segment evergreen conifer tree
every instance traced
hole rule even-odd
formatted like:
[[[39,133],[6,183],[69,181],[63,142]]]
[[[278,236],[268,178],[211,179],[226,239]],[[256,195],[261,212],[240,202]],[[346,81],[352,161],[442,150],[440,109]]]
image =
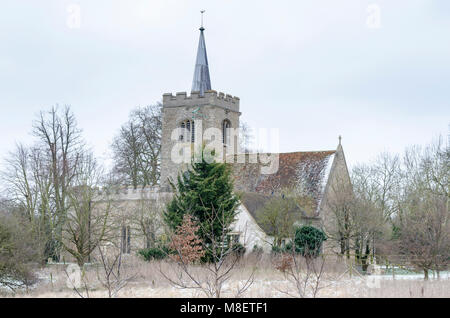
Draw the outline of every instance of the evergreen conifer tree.
[[[174,231],[182,222],[185,214],[191,214],[199,223],[200,227],[198,234],[205,244],[211,243],[211,237],[219,238],[229,231],[229,227],[235,219],[239,202],[238,196],[233,193],[233,184],[231,178],[229,166],[225,163],[209,162],[205,158],[202,151],[201,161],[192,163],[191,168],[184,173],[178,175],[178,182],[176,186],[172,184],[175,193],[174,197],[167,207],[164,217],[166,224]],[[209,224],[213,218],[213,225]]]

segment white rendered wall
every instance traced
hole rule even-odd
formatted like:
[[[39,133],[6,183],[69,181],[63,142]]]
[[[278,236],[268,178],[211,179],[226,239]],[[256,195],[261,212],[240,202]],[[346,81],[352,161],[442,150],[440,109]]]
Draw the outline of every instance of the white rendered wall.
[[[251,252],[254,246],[256,245],[261,248],[266,252],[270,252],[272,247],[271,242],[272,244],[273,239],[266,235],[243,205],[241,204],[238,208],[238,213],[235,221],[232,226],[233,233],[240,234],[240,238],[239,239],[240,243],[246,247],[246,252]]]

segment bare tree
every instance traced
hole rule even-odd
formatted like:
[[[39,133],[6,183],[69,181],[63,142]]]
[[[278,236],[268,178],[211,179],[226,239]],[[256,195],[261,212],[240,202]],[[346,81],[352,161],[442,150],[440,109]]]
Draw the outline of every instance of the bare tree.
[[[330,286],[339,280],[346,272],[341,273],[337,272],[335,267],[334,269],[327,268],[326,259],[324,255],[313,257],[303,256],[295,252],[295,248],[292,248],[291,250],[280,255],[275,260],[275,268],[281,272],[288,283],[286,288],[283,289],[277,288],[278,291],[291,297],[300,298],[316,298],[321,290]],[[306,252],[305,255],[310,254]]]
[[[449,155],[448,146],[444,146],[441,139],[423,149],[416,146],[407,150],[404,157],[404,171],[402,171],[402,191],[399,196],[398,205],[398,213],[395,219],[395,224],[398,228],[396,238],[393,242],[397,248],[398,254],[402,255],[417,268],[423,270],[425,279],[428,279],[428,271],[433,269],[439,271],[447,266],[450,255],[450,214],[448,205],[449,197]]]
[[[353,240],[351,245],[354,251],[356,264],[361,265],[364,272],[366,272],[369,264],[369,258],[375,256],[375,241],[383,240],[385,236],[391,229],[385,228],[392,215],[385,213],[386,205],[379,200],[380,196],[384,191],[379,191],[378,184],[372,181],[373,171],[369,166],[360,165],[353,168],[351,176],[354,196],[354,203],[350,211],[350,214],[354,230],[353,236]]]
[[[376,256],[412,266],[423,271],[426,279],[429,271],[433,269],[439,272],[448,265],[448,227],[449,211],[448,207],[449,195],[449,146],[444,144],[440,138],[435,142],[425,147],[416,146],[410,147],[405,151],[402,161],[398,157],[383,153],[372,166],[358,166],[353,171],[353,179],[359,214],[354,213],[359,229],[364,232],[372,227],[372,239],[378,243],[372,242],[373,248],[377,247],[378,252],[373,251]],[[362,238],[359,243],[364,242]]]
[[[97,289],[98,283],[104,288],[106,289],[109,298],[113,298],[132,280],[138,276],[133,269],[131,272],[126,271],[131,267],[125,268],[123,260],[122,245],[117,246],[109,241],[107,244],[97,246],[98,252],[98,264],[95,265],[96,280],[92,279],[92,275],[89,275],[88,269],[84,267],[80,268],[79,271],[77,279],[72,279],[72,278],[65,268],[64,272],[70,281],[73,289],[80,298],[90,298],[92,290]],[[76,281],[78,279],[78,284]]]
[[[84,144],[81,138],[81,132],[77,127],[75,118],[68,105],[62,110],[55,106],[48,112],[41,112],[38,118],[33,124],[33,133],[37,141],[30,148],[19,144],[6,161],[5,167],[2,171],[2,178],[6,185],[7,195],[17,204],[21,205],[33,225],[34,230],[39,234],[46,247],[43,259],[50,257],[58,260],[61,246],[62,230],[67,212],[68,190],[73,184],[81,156],[84,151]]]
[[[15,151],[10,153],[6,161],[5,168],[1,173],[1,178],[7,186],[5,194],[12,201],[24,212],[40,242],[46,246],[44,252],[43,261],[52,256],[52,231],[55,220],[54,205],[52,200],[53,196],[53,192],[51,170],[49,169],[48,152],[44,149],[35,146],[31,147],[27,147],[21,144],[18,144]]]
[[[139,134],[136,126],[133,122],[129,122],[122,126],[119,133],[119,136],[114,139],[112,146],[115,159],[115,166],[114,168],[115,172],[119,177],[119,182],[125,182],[132,185],[136,189],[141,182],[140,177],[140,155],[144,146]]]
[[[52,108],[49,112],[41,112],[38,119],[33,123],[33,133],[38,141],[36,146],[45,150],[46,156],[37,157],[46,160],[45,164],[39,166],[48,168],[51,179],[51,204],[53,207],[52,216],[50,245],[51,249],[50,253],[55,259],[59,259],[62,236],[62,231],[66,218],[68,208],[67,203],[69,189],[73,186],[73,181],[76,176],[78,166],[80,163],[85,146],[81,136],[81,131],[77,126],[76,119],[69,106],[65,106],[61,111],[57,106]]]
[[[128,122],[122,126],[119,133],[114,140],[112,146],[114,157],[114,169],[120,181],[132,185],[135,189],[139,186],[155,185],[159,182],[160,170],[161,130],[162,130],[161,109],[161,104],[139,108],[131,112]]]
[[[330,187],[330,193],[326,202],[329,210],[329,213],[323,225],[327,236],[331,241],[336,243],[339,249],[339,255],[345,255],[349,259],[351,255],[351,242],[355,233],[355,225],[353,221],[352,216],[355,206],[355,198],[353,192],[352,184],[346,178],[338,176],[332,183]]]
[[[21,144],[17,144],[15,151],[10,153],[5,165],[7,168],[2,171],[2,178],[7,186],[6,195],[13,200],[19,205],[23,207],[28,219],[32,222],[35,213],[38,200],[38,193],[37,189],[31,168],[30,155],[31,149]]]
[[[396,213],[396,208],[395,204],[400,187],[399,173],[401,164],[398,156],[386,153],[382,153],[376,160],[374,164],[371,168],[369,182],[372,182],[374,200],[380,210],[387,221],[390,221],[393,214]]]
[[[447,266],[450,255],[450,217],[446,201],[444,198],[431,194],[424,197],[421,193],[411,193],[404,204],[404,209],[402,214],[398,221],[400,232],[398,240],[396,241],[399,255],[406,257],[406,261],[410,263],[415,267],[423,271],[425,279],[428,279],[428,274],[429,270],[441,270]]]
[[[75,257],[79,266],[81,267],[90,260],[91,253],[102,243],[110,239],[110,234],[115,228],[110,226],[109,217],[113,206],[108,191],[104,191],[100,194],[98,190],[103,178],[102,170],[98,167],[97,163],[91,154],[86,154],[82,160],[78,168],[78,172],[74,180],[74,186],[67,190],[68,205],[69,209],[63,229],[63,238],[61,242],[65,250]]]
[[[158,183],[160,175],[160,157],[161,145],[162,123],[162,104],[157,104],[152,106],[147,106],[143,108],[139,108],[135,110],[132,116],[136,117],[140,125],[141,133],[145,142],[141,167],[144,177],[144,185],[155,185]]]
[[[345,255],[349,258],[354,254],[356,263],[362,266],[363,271],[367,270],[369,257],[375,255],[376,240],[381,240],[386,233],[386,224],[391,222],[392,216],[396,210],[396,198],[399,187],[399,165],[398,158],[385,153],[377,158],[373,165],[357,165],[352,169],[351,181],[339,175],[331,184],[331,192],[327,203],[331,213],[329,219],[325,224],[328,237],[337,243],[340,248],[340,254]]]
[[[107,246],[98,246],[98,249],[100,257],[101,271],[97,271],[97,277],[101,284],[107,289],[109,298],[116,297],[119,291],[125,287],[129,282],[138,275],[127,273],[123,271],[122,247],[119,248],[111,246],[113,248],[108,250]]]

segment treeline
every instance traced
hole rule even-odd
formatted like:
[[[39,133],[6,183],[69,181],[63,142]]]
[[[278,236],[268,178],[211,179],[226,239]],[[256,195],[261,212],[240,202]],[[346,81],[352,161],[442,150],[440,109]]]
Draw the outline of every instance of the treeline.
[[[112,171],[106,171],[96,159],[91,149],[87,146],[74,114],[69,106],[63,107],[54,106],[48,111],[42,111],[33,122],[31,132],[34,138],[32,145],[17,144],[15,149],[6,156],[2,163],[0,174],[3,191],[0,198],[0,283],[12,288],[29,282],[32,275],[26,264],[33,263],[43,264],[50,260],[60,262],[62,250],[69,252],[81,264],[88,261],[92,252],[107,236],[106,226],[110,217],[111,204],[102,205],[99,213],[92,215],[92,199],[97,189],[107,187],[156,185],[159,179],[159,161],[161,122],[161,106],[157,105],[133,109],[128,121],[121,128],[112,145],[114,165]]]
[[[335,241],[340,254],[355,258],[365,269],[370,259],[374,257],[381,263],[388,261],[393,263],[410,265],[423,271],[426,279],[430,270],[438,272],[447,268],[450,260],[450,220],[449,205],[450,146],[440,139],[424,147],[414,146],[407,149],[402,155],[382,154],[372,163],[356,165],[351,172],[351,189],[345,190],[347,184],[344,180],[335,184],[333,192],[348,193],[330,200],[332,222],[326,223],[327,234]]]

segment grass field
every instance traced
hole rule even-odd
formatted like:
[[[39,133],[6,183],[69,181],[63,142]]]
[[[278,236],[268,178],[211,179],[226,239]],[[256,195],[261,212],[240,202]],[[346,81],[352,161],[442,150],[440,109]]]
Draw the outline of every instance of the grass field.
[[[303,297],[312,297],[311,286],[317,283],[320,287],[317,293],[316,297],[433,297],[450,297],[450,276],[446,273],[441,273],[440,278],[435,280],[430,274],[430,280],[424,281],[421,274],[396,275],[361,275],[355,271],[349,271],[342,262],[329,262],[325,267],[320,279],[305,279],[309,274],[301,271],[297,275],[305,286],[305,292]],[[161,298],[198,297],[205,297],[205,293],[200,289],[179,288],[170,283],[165,276],[173,278],[180,274],[179,268],[172,263],[163,261],[145,262],[137,258],[131,257],[124,261],[124,265],[121,271],[121,276],[130,279],[122,289],[117,292],[117,297]],[[245,284],[253,273],[252,285],[238,296],[242,297],[257,298],[290,297],[301,296],[297,291],[295,282],[292,278],[275,269],[273,262],[269,257],[257,260],[247,259],[241,262],[231,271],[229,280],[223,282],[221,297],[236,297],[237,290]],[[101,283],[105,281],[103,269],[93,265],[87,266],[82,286],[78,288],[78,294],[67,279],[71,275],[65,271],[68,265],[47,265],[37,271],[38,282],[27,290],[22,289],[13,293],[3,288],[0,293],[4,297],[43,297],[47,298],[74,297],[108,297],[107,288]],[[200,280],[207,282],[206,277],[202,277],[206,270],[200,266],[194,269]],[[186,276],[182,279],[189,280]]]

